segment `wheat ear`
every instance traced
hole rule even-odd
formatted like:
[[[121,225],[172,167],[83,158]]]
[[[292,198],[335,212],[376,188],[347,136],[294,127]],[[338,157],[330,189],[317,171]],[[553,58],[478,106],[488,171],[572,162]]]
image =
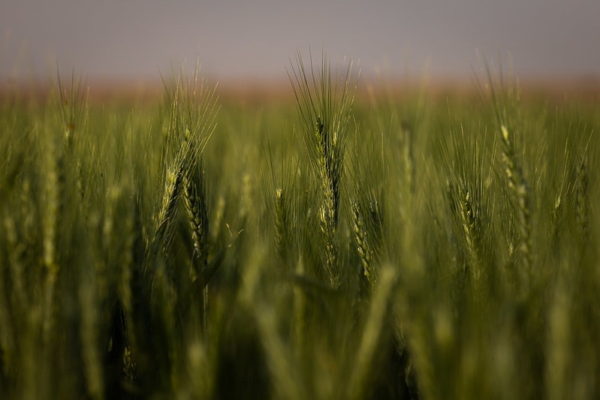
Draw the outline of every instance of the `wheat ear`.
[[[209,222],[203,172],[197,176],[184,179],[184,203],[188,216],[194,247],[194,269],[193,274],[195,278],[201,275],[201,271],[205,269],[208,263],[208,242]]]
[[[530,214],[530,208],[529,187],[527,182],[524,177],[517,159],[512,138],[508,129],[505,125],[501,125],[501,131],[503,150],[502,156],[505,168],[505,172],[507,177],[508,187],[514,202],[520,236],[519,237],[520,249],[522,256],[523,266],[527,274],[531,274],[532,254]]]
[[[353,201],[351,204],[352,218],[354,238],[363,269],[363,273],[371,286],[373,286],[377,279],[374,271],[372,267],[373,251],[370,244],[360,208],[357,202]]]

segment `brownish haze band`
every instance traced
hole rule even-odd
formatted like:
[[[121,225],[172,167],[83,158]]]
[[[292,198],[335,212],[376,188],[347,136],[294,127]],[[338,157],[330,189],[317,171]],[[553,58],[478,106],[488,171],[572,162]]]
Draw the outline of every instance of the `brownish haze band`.
[[[474,81],[450,79],[404,81],[400,80],[391,80],[386,83],[376,80],[371,81],[362,79],[358,84],[357,94],[360,100],[371,95],[380,95],[384,94],[399,98],[419,92],[424,93],[430,98],[470,96],[477,93],[480,84]],[[600,100],[600,78],[592,77],[565,79],[536,79],[518,80],[518,84],[524,97],[544,97],[550,100],[560,101],[566,99],[590,101]],[[275,80],[237,80],[226,82],[208,82],[209,85],[218,85],[217,92],[222,101],[241,101],[248,104],[292,101],[295,97],[289,80]],[[81,84],[92,103],[123,102],[151,103],[160,100],[164,90],[164,83],[155,81],[97,81],[85,82]],[[44,82],[18,82],[4,79],[0,81],[0,101],[11,99],[23,101],[33,100],[40,101],[46,100],[52,91],[52,85]],[[69,82],[63,85],[68,87]]]

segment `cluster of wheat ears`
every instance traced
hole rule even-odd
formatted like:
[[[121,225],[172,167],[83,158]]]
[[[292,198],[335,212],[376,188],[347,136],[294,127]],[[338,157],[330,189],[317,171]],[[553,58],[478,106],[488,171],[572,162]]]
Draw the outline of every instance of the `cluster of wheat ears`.
[[[44,102],[21,101],[17,92],[3,98],[0,113],[0,398],[121,398],[434,399],[597,398],[600,394],[600,330],[597,200],[598,142],[593,131],[600,127],[600,113],[595,102],[575,100],[553,104],[542,98],[521,99],[518,87],[500,82],[490,72],[474,97],[429,98],[421,90],[401,98],[356,90],[358,78],[350,62],[340,73],[323,58],[319,66],[298,57],[289,71],[296,104],[266,103],[259,107],[217,100],[217,88],[184,73],[165,82],[164,99],[157,105],[107,103],[99,106],[89,101],[79,80],[57,84],[54,95]]]

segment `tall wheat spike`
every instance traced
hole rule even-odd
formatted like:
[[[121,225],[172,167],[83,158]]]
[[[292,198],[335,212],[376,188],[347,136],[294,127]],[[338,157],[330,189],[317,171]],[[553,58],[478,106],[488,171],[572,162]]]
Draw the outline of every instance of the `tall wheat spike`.
[[[166,179],[164,192],[160,210],[157,219],[157,226],[155,230],[154,256],[162,245],[163,250],[167,250],[171,238],[172,228],[172,222],[175,218],[177,211],[177,202],[181,192],[181,184],[184,178],[184,172],[183,165],[175,162],[169,169],[166,174]]]
[[[369,241],[368,235],[360,208],[357,202],[353,201],[351,205],[354,238],[361,261],[364,276],[366,277],[371,286],[373,286],[377,280],[377,278],[372,264],[373,258],[373,251]]]
[[[324,240],[325,271],[331,286],[336,287],[340,285],[341,273],[338,264],[338,250],[336,242],[336,233],[339,217],[341,182],[346,139],[354,98],[349,88],[352,66],[351,62],[346,72],[341,89],[332,80],[331,71],[327,60],[323,57],[320,71],[318,75],[314,71],[311,58],[310,74],[305,67],[300,54],[297,58],[297,68],[292,67],[293,75],[291,79],[299,113],[304,126],[304,139],[319,182],[321,198],[318,215],[321,230]]]
[[[482,251],[481,246],[481,242],[480,216],[471,190],[463,186],[458,199],[461,223],[466,243],[470,266],[470,273],[476,282],[480,277],[481,271],[480,251]]]
[[[171,223],[174,219],[177,211],[177,204],[181,193],[185,194],[189,187],[190,177],[198,165],[202,153],[216,126],[216,116],[218,112],[216,89],[207,89],[204,82],[198,83],[198,63],[190,80],[185,80],[183,71],[174,83],[174,87],[166,91],[166,107],[168,111],[167,142],[163,154],[163,163],[167,169],[165,187],[163,198],[156,220],[155,241],[161,243],[166,251],[171,239]],[[169,151],[175,152],[173,157],[169,160]]]
[[[513,200],[515,204],[515,211],[517,215],[517,221],[519,232],[520,251],[522,256],[523,267],[527,275],[531,275],[532,255],[530,209],[529,188],[517,159],[511,135],[506,125],[501,125],[502,150],[503,150],[502,156],[505,167],[505,171],[507,178],[508,188]]]
[[[184,202],[191,230],[194,247],[193,279],[199,277],[208,264],[208,244],[209,224],[206,195],[203,172],[201,172],[184,179]]]

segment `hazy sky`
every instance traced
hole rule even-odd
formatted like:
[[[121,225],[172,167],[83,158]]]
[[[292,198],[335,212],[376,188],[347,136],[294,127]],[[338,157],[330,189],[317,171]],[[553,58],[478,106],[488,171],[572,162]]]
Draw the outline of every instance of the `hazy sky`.
[[[309,46],[318,57],[323,49],[332,60],[346,56],[359,61],[364,75],[384,66],[390,73],[415,75],[427,70],[432,77],[468,77],[478,66],[478,51],[485,59],[505,62],[512,56],[515,73],[520,76],[577,76],[600,75],[600,0],[408,0],[404,1],[312,0],[295,1],[251,0],[0,0],[0,75],[5,78],[17,70],[21,77],[31,74],[41,77],[50,75],[56,63],[63,70],[76,69],[89,78],[159,78],[161,73],[169,73],[172,65],[178,68],[186,59],[189,66],[199,57],[203,74],[219,79],[286,76],[286,68],[299,50],[307,55]]]

